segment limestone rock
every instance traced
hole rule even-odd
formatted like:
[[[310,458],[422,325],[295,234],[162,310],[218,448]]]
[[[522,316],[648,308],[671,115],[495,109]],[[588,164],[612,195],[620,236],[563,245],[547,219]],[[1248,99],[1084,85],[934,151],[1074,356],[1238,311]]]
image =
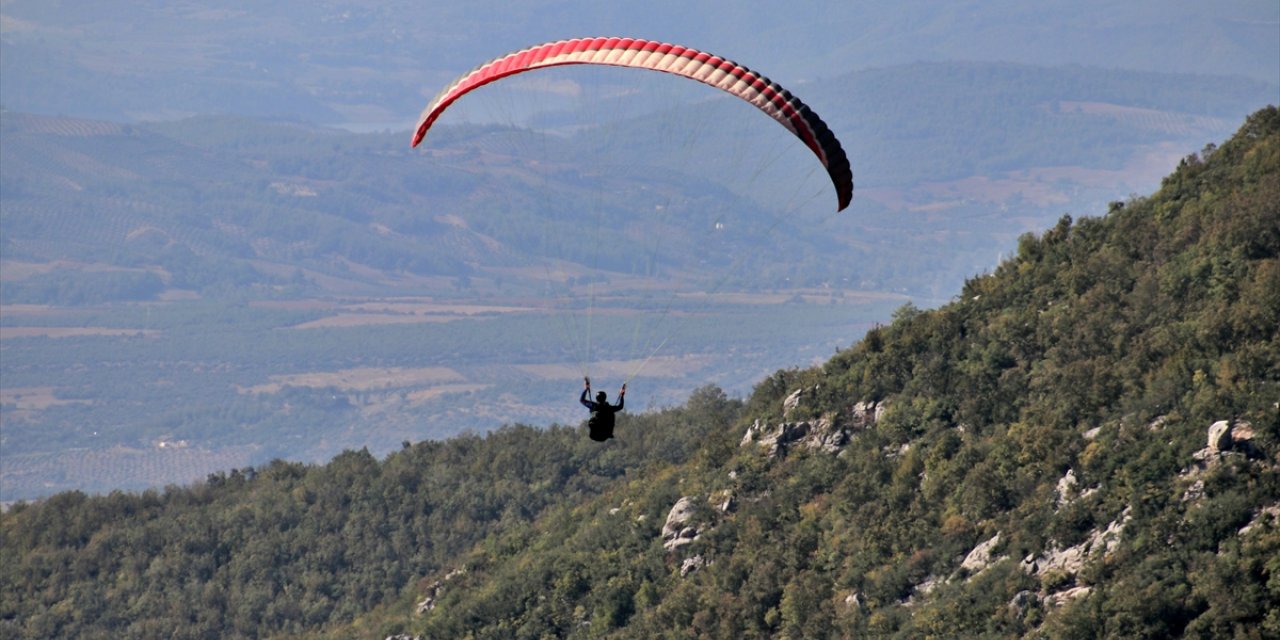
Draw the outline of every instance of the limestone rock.
[[[1075,586],[1065,590],[1045,596],[1045,602],[1051,607],[1059,607],[1081,597],[1087,596],[1092,591],[1092,587],[1086,586]]]
[[[1255,531],[1259,531],[1270,529],[1280,528],[1280,503],[1262,508],[1256,516],[1247,524],[1238,531],[1238,535],[1245,536]]]
[[[1059,480],[1056,487],[1057,496],[1056,507],[1060,509],[1070,504],[1076,500],[1086,498],[1093,494],[1098,490],[1097,486],[1084,489],[1079,489],[1079,482],[1075,474],[1073,469],[1068,469],[1064,477]]]
[[[771,457],[783,456],[792,446],[800,446],[833,453],[838,451],[850,441],[849,431],[839,427],[827,416],[813,421],[785,422],[775,425],[759,420],[749,427],[739,446],[746,446],[755,443]]]
[[[682,578],[699,569],[700,569],[706,565],[706,559],[701,555],[696,555],[684,560],[681,565],[680,574]]]
[[[966,555],[960,566],[971,574],[975,574],[985,569],[994,562],[1003,559],[1008,556],[1001,556],[993,558],[992,553],[999,544],[1001,535],[997,532],[992,538],[980,543]]]
[[[1021,590],[1013,597],[1008,604],[1008,608],[1019,615],[1031,607],[1035,605],[1039,598],[1035,592],[1028,590]]]
[[[417,604],[416,613],[420,615],[430,612],[435,608],[439,595],[443,590],[446,583],[466,573],[466,568],[461,568],[450,571],[442,579],[434,581],[427,587],[424,599]]]
[[[915,586],[915,592],[920,595],[927,595],[940,586],[946,583],[946,579],[940,576],[930,575],[921,583]]]
[[[713,506],[721,513],[727,513],[733,510],[736,504],[733,492],[726,489],[714,492],[709,499]]]
[[[1208,437],[1207,448],[1215,452],[1230,450],[1232,443],[1232,426],[1228,421],[1220,420],[1211,425],[1208,432]]]
[[[807,389],[801,388],[790,394],[783,402],[783,420],[789,420],[791,416],[799,406]],[[813,389],[816,391],[816,387]]]
[[[886,408],[886,403],[873,401],[862,401],[852,405],[851,410],[850,427],[856,430],[866,429],[871,427],[882,418]]]
[[[1059,571],[1069,575],[1076,575],[1086,562],[1097,553],[1106,558],[1118,545],[1125,526],[1131,517],[1131,508],[1127,507],[1119,517],[1102,530],[1095,529],[1087,539],[1075,546],[1064,548],[1050,547],[1040,556],[1029,555],[1022,561],[1020,566],[1025,572],[1036,575],[1051,571]]]
[[[844,597],[844,603],[847,608],[860,609],[864,606],[864,599],[860,592],[854,592]]]
[[[698,538],[699,530],[690,524],[694,514],[694,498],[686,496],[679,499],[670,511],[662,530],[663,545],[666,550],[671,551],[693,542]]]
[[[918,604],[918,600],[928,595],[938,587],[949,582],[946,577],[930,574],[920,583],[915,585],[910,593],[906,598],[899,601],[899,604],[905,607],[913,607]]]
[[[812,424],[802,443],[809,448],[830,453],[836,453],[849,442],[850,438],[849,434],[846,430],[838,428],[829,418],[822,418]]]
[[[1205,489],[1205,484],[1203,479],[1196,479],[1184,492],[1181,498],[1181,502],[1194,502],[1199,500],[1204,497]]]
[[[1244,421],[1237,421],[1232,426],[1231,431],[1231,435],[1234,445],[1242,441],[1252,442],[1256,435],[1251,423]]]
[[[1076,495],[1078,482],[1073,469],[1068,469],[1066,473],[1058,482],[1056,487],[1057,497],[1057,507],[1060,508],[1069,504],[1072,499]]]
[[[1261,453],[1253,442],[1255,433],[1250,423],[1243,421],[1235,421],[1219,420],[1210,425],[1207,436],[1206,447],[1193,454],[1194,464],[1183,472],[1184,476],[1212,467],[1225,457],[1235,455],[1243,455],[1250,458],[1261,457]]]

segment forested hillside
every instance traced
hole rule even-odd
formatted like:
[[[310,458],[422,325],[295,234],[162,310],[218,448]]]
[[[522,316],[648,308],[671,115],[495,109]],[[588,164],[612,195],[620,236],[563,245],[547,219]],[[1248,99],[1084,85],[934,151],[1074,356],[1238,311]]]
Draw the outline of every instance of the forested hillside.
[[[0,631],[15,637],[383,637],[394,633],[436,638],[687,638],[970,637],[1259,638],[1280,636],[1280,239],[1280,112],[1272,106],[1253,115],[1230,141],[1187,158],[1153,196],[1113,203],[1107,213],[1020,238],[1015,257],[966,283],[953,302],[928,312],[909,306],[819,367],[777,371],[740,402],[709,386],[695,391],[683,408],[623,418],[616,440],[598,446],[579,428],[505,427],[487,436],[411,444],[379,461],[366,452],[347,452],[326,465],[278,463],[213,476],[194,486],[97,498],[69,492],[0,516]]]

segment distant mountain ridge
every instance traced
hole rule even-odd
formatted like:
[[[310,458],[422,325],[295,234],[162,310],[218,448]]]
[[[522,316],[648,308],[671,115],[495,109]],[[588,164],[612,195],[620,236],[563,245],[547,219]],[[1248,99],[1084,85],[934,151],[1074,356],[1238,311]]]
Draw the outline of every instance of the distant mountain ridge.
[[[811,172],[811,160],[789,156],[760,168],[735,155],[735,135],[773,133],[767,120],[752,128],[708,125],[745,119],[729,100],[712,99],[600,124],[585,114],[566,114],[597,126],[566,135],[444,122],[424,153],[409,153],[397,134],[352,134],[280,122],[208,117],[169,123],[126,124],[4,112],[5,258],[27,260],[96,259],[132,268],[156,259],[145,239],[167,237],[169,272],[190,273],[193,261],[222,281],[280,283],[270,274],[298,270],[351,279],[348,262],[384,272],[383,285],[398,271],[454,277],[546,256],[531,240],[557,224],[550,216],[601,211],[611,228],[652,219],[651,200],[666,208],[671,238],[698,237],[704,217],[741,219],[736,225],[772,224],[763,210],[795,206],[771,194],[790,194]],[[1098,207],[1162,174],[1172,155],[1224,136],[1239,117],[1276,90],[1252,81],[1082,69],[1047,69],[1005,64],[936,63],[860,72],[803,88],[845,142],[859,190],[851,211],[810,232],[803,223],[766,237],[745,239],[797,256],[822,248],[825,258],[771,278],[819,281],[856,275],[873,286],[920,291],[942,287],[938,279],[990,265],[991,255],[1021,233],[1066,211]],[[691,131],[683,165],[669,166],[672,149],[654,136],[655,127],[679,130]],[[677,271],[696,272],[688,247],[673,242],[661,258]],[[554,157],[588,159],[555,167],[537,167],[538,149],[563,146]],[[913,282],[883,258],[914,255],[911,269],[930,274]],[[73,242],[58,250],[67,223],[84,231]],[[941,239],[937,251],[921,252],[912,244],[931,236]],[[766,247],[740,243],[720,250],[740,256]],[[632,159],[615,169],[592,163],[622,155]],[[1009,225],[1009,209],[1041,222]],[[366,277],[350,283],[355,291],[381,285]],[[868,260],[867,243],[872,236],[880,259]],[[174,287],[199,289],[210,282],[182,282]],[[750,271],[763,274],[773,269],[765,261]],[[631,264],[606,265],[607,270],[631,270]]]

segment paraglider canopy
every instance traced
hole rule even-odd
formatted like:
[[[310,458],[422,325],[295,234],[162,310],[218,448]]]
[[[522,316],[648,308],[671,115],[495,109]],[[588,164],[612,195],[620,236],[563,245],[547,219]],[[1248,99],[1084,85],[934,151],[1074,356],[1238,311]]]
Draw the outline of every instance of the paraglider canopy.
[[[758,73],[725,58],[679,45],[632,38],[600,37],[555,41],[508,54],[481,65],[450,83],[424,109],[415,128],[412,145],[416,147],[424,138],[432,125],[451,104],[470,91],[508,76],[536,69],[566,65],[589,64],[649,69],[689,78],[720,89],[750,103],[785,127],[805,144],[826,168],[837,194],[839,211],[845,209],[851,201],[853,189],[852,172],[845,152],[826,124],[806,105],[784,88]]]

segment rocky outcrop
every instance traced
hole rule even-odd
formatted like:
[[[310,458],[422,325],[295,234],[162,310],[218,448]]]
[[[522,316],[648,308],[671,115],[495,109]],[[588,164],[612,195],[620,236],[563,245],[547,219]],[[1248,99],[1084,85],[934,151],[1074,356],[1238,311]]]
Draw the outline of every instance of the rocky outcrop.
[[[1051,607],[1060,607],[1074,600],[1088,595],[1092,591],[1092,587],[1076,585],[1070,588],[1047,595],[1044,599],[1045,603]]]
[[[699,530],[692,522],[695,513],[693,497],[686,496],[679,499],[672,508],[663,526],[662,532],[663,546],[667,551],[672,551],[696,541],[699,536]]]
[[[785,455],[791,448],[798,447],[837,453],[851,439],[848,430],[836,426],[831,419],[826,417],[812,421],[786,422],[774,425],[758,420],[746,431],[740,445],[744,447],[756,443],[770,458]]]
[[[1130,518],[1131,508],[1126,508],[1117,519],[1102,530],[1095,529],[1085,541],[1071,547],[1063,548],[1052,546],[1039,556],[1030,555],[1023,559],[1021,566],[1025,572],[1035,575],[1040,575],[1052,571],[1057,571],[1072,577],[1083,567],[1085,562],[1097,555],[1104,557],[1112,552],[1119,543],[1125,526]]]
[[[740,446],[745,447],[755,443],[771,457],[784,455],[792,448],[797,447],[837,454],[851,440],[854,433],[871,427],[881,418],[885,410],[884,402],[867,401],[859,402],[850,406],[847,418],[842,414],[828,414],[818,418],[795,420],[810,398],[816,394],[818,387],[797,389],[784,399],[782,408],[783,422],[774,425],[762,420],[756,420],[743,436]]]
[[[908,598],[901,603],[905,606],[914,606],[916,602],[916,598],[926,596],[939,587],[949,582],[945,577],[934,575],[929,575],[924,581],[914,587],[912,594]]]
[[[799,407],[805,396],[815,394],[819,387],[814,387],[810,389],[802,388],[791,393],[788,397],[783,400],[783,420],[789,420]]]
[[[1056,486],[1057,497],[1056,502],[1057,507],[1060,508],[1069,504],[1077,491],[1078,481],[1074,473],[1073,469],[1068,469],[1065,475],[1058,482]]]
[[[961,569],[968,571],[970,575],[979,573],[995,562],[1008,558],[1003,555],[993,558],[993,553],[1000,543],[1000,534],[996,533],[993,537],[976,545],[966,556],[961,564]]]
[[[1015,594],[1008,604],[1009,610],[1019,617],[1023,614],[1030,608],[1036,605],[1039,601],[1039,597],[1037,593],[1029,590],[1022,590]]]
[[[1253,444],[1255,433],[1250,423],[1243,421],[1235,421],[1219,420],[1210,425],[1207,435],[1206,447],[1193,453],[1193,459],[1203,467],[1211,466],[1224,456],[1234,453],[1251,456],[1257,453]]]
[[[852,609],[861,609],[865,604],[865,600],[860,592],[855,591],[845,596],[843,601],[845,606]]]
[[[713,492],[710,497],[709,500],[714,507],[721,513],[727,513],[733,510],[736,505],[735,497],[731,490],[726,489]]]
[[[783,423],[773,426],[764,421],[756,420],[747,430],[740,443],[740,447],[746,447],[754,442],[770,456],[776,456],[789,445],[797,441],[808,433],[809,426],[808,422],[794,423]]]
[[[1086,498],[1098,491],[1098,487],[1091,487],[1083,490],[1079,488],[1079,481],[1073,469],[1068,469],[1064,476],[1058,482],[1056,486],[1056,507],[1060,509],[1070,504],[1078,499]]]
[[[1256,435],[1251,423],[1244,421],[1236,421],[1232,426],[1231,432],[1233,441],[1233,446],[1237,446],[1237,443],[1251,446]]]
[[[1224,420],[1213,423],[1209,428],[1208,435],[1207,449],[1213,452],[1218,452],[1230,450],[1232,442],[1232,428],[1230,423]]]
[[[1247,524],[1238,531],[1238,535],[1243,536],[1251,535],[1251,533],[1280,528],[1280,504],[1273,504],[1259,510],[1258,514]]]
[[[701,555],[696,555],[684,560],[681,565],[680,574],[681,578],[686,577],[691,573],[700,569],[707,564],[705,558]]]
[[[939,587],[963,578],[967,580],[980,573],[992,565],[1008,558],[1007,554],[993,557],[993,553],[1000,543],[1000,534],[996,533],[993,537],[978,544],[967,554],[961,563],[959,570],[947,576],[931,574],[918,584],[914,586],[910,594],[899,603],[906,607],[914,606],[919,598],[927,596]]]
[[[867,401],[863,401],[853,404],[850,408],[850,415],[849,424],[850,428],[856,431],[870,428],[882,418],[887,406],[886,402]]]
[[[1088,561],[1095,559],[1104,559],[1113,552],[1120,542],[1123,531],[1131,516],[1131,508],[1127,507],[1118,517],[1102,530],[1095,529],[1086,540],[1077,545],[1065,548],[1052,545],[1039,556],[1032,554],[1024,558],[1020,564],[1023,571],[1041,578],[1043,588],[1038,594],[1027,591],[1019,592],[1009,604],[1011,611],[1023,612],[1038,601],[1054,609],[1091,593],[1092,587],[1079,584],[1075,577]]]
[[[417,604],[416,609],[416,614],[421,615],[432,611],[435,607],[439,596],[448,582],[466,573],[466,568],[459,568],[449,572],[442,578],[433,582],[427,587],[424,599]]]
[[[1210,425],[1207,432],[1206,446],[1192,454],[1192,462],[1180,472],[1179,476],[1190,482],[1181,498],[1183,502],[1196,502],[1205,496],[1205,484],[1202,476],[1220,465],[1223,461],[1233,457],[1242,459],[1263,457],[1253,442],[1255,433],[1250,422],[1219,420]]]

